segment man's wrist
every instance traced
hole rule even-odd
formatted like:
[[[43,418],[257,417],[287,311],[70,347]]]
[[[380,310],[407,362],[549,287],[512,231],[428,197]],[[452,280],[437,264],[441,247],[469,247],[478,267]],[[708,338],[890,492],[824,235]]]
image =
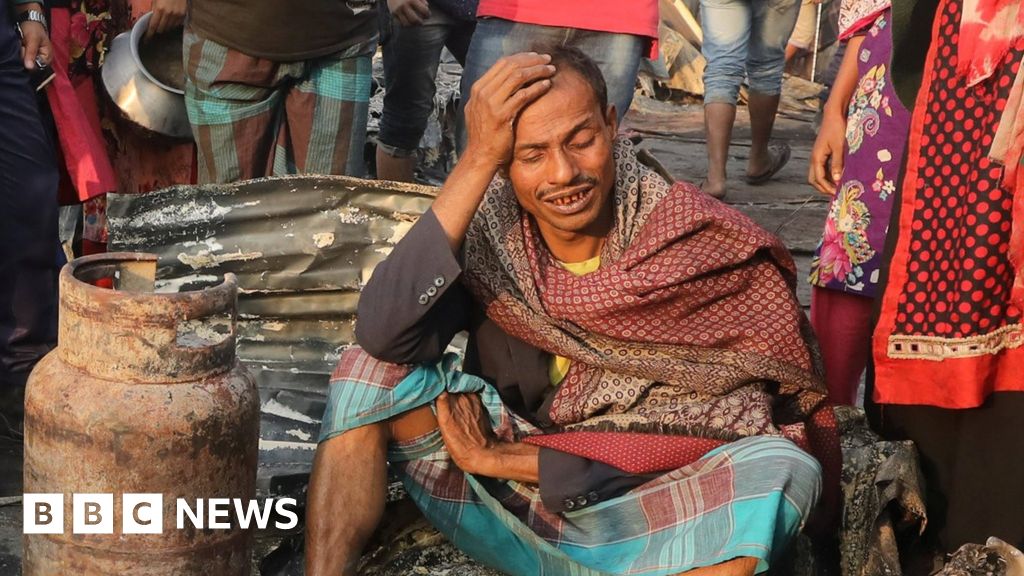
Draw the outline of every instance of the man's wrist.
[[[23,32],[22,26],[29,23],[35,23],[42,27],[44,33],[49,34],[49,26],[45,14],[43,13],[41,4],[34,2],[20,5],[16,11],[15,19],[19,32]]]
[[[462,158],[460,158],[460,163],[464,163],[466,167],[476,171],[492,171],[496,173],[502,164],[501,160],[480,151],[473,147],[468,147],[464,152]]]
[[[486,446],[478,448],[466,459],[466,463],[472,463],[463,470],[476,476],[497,477],[498,471],[502,469],[501,462],[501,450],[502,442],[490,443]]]

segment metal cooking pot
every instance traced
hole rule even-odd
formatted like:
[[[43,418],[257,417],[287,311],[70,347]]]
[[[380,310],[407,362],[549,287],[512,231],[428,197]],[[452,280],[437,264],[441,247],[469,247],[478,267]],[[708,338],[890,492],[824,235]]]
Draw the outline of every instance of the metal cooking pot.
[[[182,29],[172,30],[150,40],[144,45],[142,41],[153,13],[146,13],[138,20],[130,31],[118,35],[112,42],[101,70],[104,87],[111,99],[129,121],[145,129],[170,137],[182,139],[193,139],[187,115],[184,97],[184,78],[181,66]],[[177,71],[182,71],[180,81],[177,77]]]

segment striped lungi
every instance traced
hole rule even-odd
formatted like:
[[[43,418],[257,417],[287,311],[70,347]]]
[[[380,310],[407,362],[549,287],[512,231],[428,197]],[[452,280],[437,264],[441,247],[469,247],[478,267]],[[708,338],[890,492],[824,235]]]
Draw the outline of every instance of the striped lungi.
[[[198,150],[198,179],[200,183],[223,183],[266,176],[305,173],[362,176],[371,79],[371,46],[364,43],[338,53],[315,59],[291,62],[279,62],[250,56],[202,37],[187,29],[184,36],[185,95],[188,113]]]
[[[717,448],[692,464],[667,473],[620,496],[588,507],[559,514],[546,510],[535,485],[463,474],[450,458],[437,429],[414,440],[390,445],[388,456],[393,469],[400,475],[408,493],[434,526],[473,559],[511,575],[669,575],[742,557],[757,558],[759,572],[765,571],[803,524],[821,492],[821,469],[817,461],[786,438],[752,436]],[[320,436],[320,443],[356,427],[386,420],[420,406],[431,405],[440,393],[479,393],[497,436],[510,442],[541,432],[503,406],[495,389],[480,378],[457,371],[455,356],[412,369],[378,362],[356,347],[345,352],[332,378]]]

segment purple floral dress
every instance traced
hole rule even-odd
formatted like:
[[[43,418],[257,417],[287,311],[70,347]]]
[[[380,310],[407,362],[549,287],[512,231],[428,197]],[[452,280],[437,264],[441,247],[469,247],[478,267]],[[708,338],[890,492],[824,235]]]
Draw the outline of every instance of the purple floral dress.
[[[889,71],[893,45],[889,18],[890,10],[886,9],[874,21],[867,30],[857,53],[859,82],[851,99],[847,119],[847,152],[844,170],[826,220],[824,233],[811,264],[810,281],[812,285],[870,297],[877,296],[881,259],[903,155],[909,131],[910,114],[897,97]]]

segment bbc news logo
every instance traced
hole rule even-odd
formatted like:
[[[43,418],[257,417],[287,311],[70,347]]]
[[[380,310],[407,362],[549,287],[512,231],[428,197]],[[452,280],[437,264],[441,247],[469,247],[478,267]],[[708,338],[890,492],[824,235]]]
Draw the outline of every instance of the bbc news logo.
[[[254,528],[264,530],[273,522],[274,528],[285,531],[298,526],[297,503],[294,498],[266,499],[262,501],[233,498],[213,498],[190,501],[179,497],[175,502],[175,526],[178,531],[190,526],[196,529],[227,530],[236,526],[242,529]],[[126,493],[121,495],[120,513],[122,534],[162,534],[165,529],[163,495],[156,493]],[[114,495],[99,493],[77,493],[72,495],[72,534],[113,534],[116,512]],[[28,534],[65,534],[64,494],[56,493],[24,494],[23,503],[23,533]]]

